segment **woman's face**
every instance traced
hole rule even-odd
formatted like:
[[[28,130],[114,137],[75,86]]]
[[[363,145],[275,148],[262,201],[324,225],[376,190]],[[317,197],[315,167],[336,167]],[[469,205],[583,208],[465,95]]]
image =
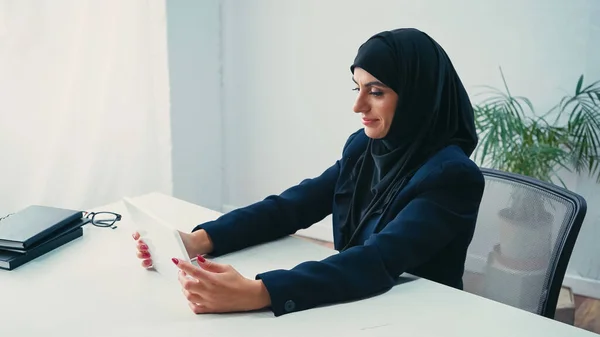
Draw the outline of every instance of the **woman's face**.
[[[358,93],[353,109],[357,113],[361,113],[365,132],[368,137],[376,139],[383,138],[388,132],[393,119],[398,99],[398,95],[391,89],[363,69],[356,67],[354,71],[353,79],[357,86],[355,89]]]

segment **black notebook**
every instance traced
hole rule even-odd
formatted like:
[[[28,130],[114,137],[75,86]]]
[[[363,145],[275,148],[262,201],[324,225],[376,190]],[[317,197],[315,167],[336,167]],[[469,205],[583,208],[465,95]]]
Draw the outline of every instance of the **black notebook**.
[[[12,270],[63,245],[83,235],[83,229],[80,224],[76,226],[70,227],[66,230],[61,231],[61,233],[56,235],[47,241],[43,242],[23,253],[11,251],[0,250],[0,269]]]
[[[27,252],[38,248],[38,246],[44,245],[55,239],[55,238],[73,230],[77,228],[77,227],[81,227],[88,223],[90,220],[85,218],[81,218],[75,220],[58,230],[53,232],[48,236],[39,241],[25,249],[18,248],[0,247],[0,254],[3,252],[13,252],[23,254],[27,253]]]
[[[74,210],[36,205],[32,205],[5,218],[0,221],[0,249],[10,249],[27,250],[31,247],[47,238],[52,237],[54,233],[58,233],[63,228],[77,220],[83,218],[83,212]]]

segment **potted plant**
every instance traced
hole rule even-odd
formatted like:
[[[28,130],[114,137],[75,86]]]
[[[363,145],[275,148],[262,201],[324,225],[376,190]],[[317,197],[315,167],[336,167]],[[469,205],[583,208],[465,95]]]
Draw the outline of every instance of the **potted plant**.
[[[480,137],[480,142],[473,156],[474,160],[482,166],[520,174],[568,188],[559,175],[558,169],[593,175],[600,182],[599,158],[600,146],[600,81],[584,86],[584,75],[579,76],[573,93],[564,95],[550,111],[539,115],[527,98],[513,95],[510,91],[503,73],[500,69],[504,87],[503,91],[488,87],[481,102],[474,104],[476,127]],[[549,199],[523,188],[515,188],[511,192],[507,207],[500,210],[498,214],[500,221],[499,242],[488,257],[486,291],[488,297],[533,310],[537,304],[533,297],[522,294],[535,294],[541,286],[552,248],[553,213],[548,210],[553,204]],[[521,289],[521,294],[508,291],[504,288]]]
[[[580,76],[576,85],[574,94],[568,94],[561,98],[557,105],[549,111],[541,115],[537,113],[528,99],[521,96],[512,96],[501,68],[500,70],[504,85],[505,92],[486,86],[489,90],[481,93],[488,96],[473,106],[475,111],[475,121],[480,137],[478,149],[474,155],[474,159],[482,164],[506,171],[530,176],[547,182],[556,183],[555,179],[565,187],[564,183],[557,174],[557,168],[562,168],[579,173],[597,174],[597,181],[600,182],[600,172],[598,163],[600,147],[600,80],[584,87],[584,75]],[[554,115],[554,120],[549,119]]]
[[[486,95],[482,101],[474,105],[476,127],[480,136],[480,142],[474,154],[474,160],[485,166],[528,176],[567,187],[558,174],[558,169],[562,168],[568,171],[593,175],[600,183],[599,155],[600,157],[600,80],[588,85],[584,85],[584,75],[579,77],[573,93],[560,98],[557,104],[548,112],[541,114],[536,112],[531,102],[525,97],[513,95],[510,91],[501,68],[500,72],[504,86],[504,91],[489,87],[482,94]],[[511,201],[508,207],[500,211],[500,217],[515,225],[532,227],[538,227],[552,222],[552,213],[545,208],[547,201],[538,194],[529,194],[523,189],[515,189],[511,195]]]

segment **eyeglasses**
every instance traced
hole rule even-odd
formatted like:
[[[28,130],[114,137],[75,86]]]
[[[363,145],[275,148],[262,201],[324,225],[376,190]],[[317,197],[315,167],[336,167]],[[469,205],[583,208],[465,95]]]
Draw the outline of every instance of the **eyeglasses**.
[[[120,214],[111,212],[84,212],[85,217],[91,220],[92,225],[99,227],[109,227],[113,229],[118,228],[115,224],[116,222],[121,220],[122,216]]]
[[[10,214],[6,214],[5,216],[0,217],[0,221],[1,221],[9,217],[15,213],[8,213]]]

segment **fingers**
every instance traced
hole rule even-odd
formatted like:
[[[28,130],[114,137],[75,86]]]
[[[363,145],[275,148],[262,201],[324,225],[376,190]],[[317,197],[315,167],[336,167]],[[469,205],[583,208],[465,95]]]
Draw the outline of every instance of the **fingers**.
[[[215,298],[211,298],[214,294],[215,285],[218,284],[216,277],[219,274],[211,272],[200,267],[197,267],[186,261],[179,261],[177,258],[172,260],[179,268],[178,279],[182,287],[182,292],[184,296],[188,301],[188,305],[195,314],[209,313],[218,312],[212,302]],[[226,270],[229,266],[215,263],[213,264],[207,264],[207,268],[213,267],[217,270]],[[207,260],[201,259],[201,264],[206,264]]]
[[[196,314],[209,313],[210,311],[208,307],[204,304],[205,300],[199,293],[195,293],[184,288],[182,288],[182,292],[187,300],[188,301],[188,305],[192,311]],[[180,279],[182,283],[187,284],[192,284],[186,281],[181,279],[187,279],[184,274],[184,272],[180,272]]]
[[[206,306],[200,306],[197,304],[206,302],[206,298],[202,295],[207,293],[207,289],[204,283],[204,281],[192,278],[187,278],[185,272],[180,271],[178,277],[179,282],[182,286],[181,290],[184,296],[190,304],[195,304],[191,307],[195,313],[199,313],[203,311],[200,309],[206,309]]]
[[[205,301],[201,294],[206,290],[202,282],[202,281],[195,279],[186,277],[184,272],[180,271],[179,274],[178,279],[182,287],[182,292],[188,301],[195,303],[201,303]]]
[[[143,251],[147,251],[148,249],[148,245],[142,240],[140,235],[139,232],[134,232],[132,235],[133,239],[137,241],[137,246],[138,250]]]
[[[142,240],[140,235],[137,231],[132,234],[133,239],[137,241],[137,247],[136,245],[137,252],[136,256],[140,259],[142,259],[141,265],[145,268],[151,268],[153,265],[148,245]]]
[[[182,288],[182,292],[184,296],[188,301],[188,302],[195,303],[202,303],[203,301],[203,299],[199,294],[191,292],[187,290]]]
[[[140,239],[138,242],[137,247],[138,251],[148,251],[149,249],[148,245],[142,240]]]
[[[148,251],[149,249],[148,245],[141,239],[139,234],[138,232],[134,232],[132,235],[132,236],[137,242],[137,250],[141,252]]]
[[[141,264],[143,266],[141,267],[148,268],[152,268],[153,264],[152,265],[152,260],[150,259],[144,259]]]
[[[223,273],[231,269],[231,266],[223,264],[221,264],[208,260],[207,260],[203,257],[199,255],[198,254],[197,259],[198,264],[202,269],[215,273]]]
[[[204,305],[191,302],[188,303],[188,304],[192,311],[196,314],[208,313],[209,312],[207,308]]]
[[[140,239],[138,242],[137,249],[137,257],[143,259],[151,258],[151,254],[150,254],[148,245]]]
[[[190,263],[186,261],[182,261],[175,258],[172,258],[173,261],[181,271],[182,271],[196,279],[208,281],[214,281],[214,275],[209,271],[202,269],[204,268],[197,267]]]
[[[138,250],[137,254],[136,254],[138,258],[143,260],[142,262],[142,266],[146,268],[148,268],[152,267],[153,263],[152,261],[150,252],[148,251],[148,247],[144,245],[140,245],[142,246],[138,246]]]
[[[142,240],[139,233],[138,232],[134,232],[132,235],[132,236],[137,242],[137,249],[140,251],[147,251],[149,248],[147,244]]]

